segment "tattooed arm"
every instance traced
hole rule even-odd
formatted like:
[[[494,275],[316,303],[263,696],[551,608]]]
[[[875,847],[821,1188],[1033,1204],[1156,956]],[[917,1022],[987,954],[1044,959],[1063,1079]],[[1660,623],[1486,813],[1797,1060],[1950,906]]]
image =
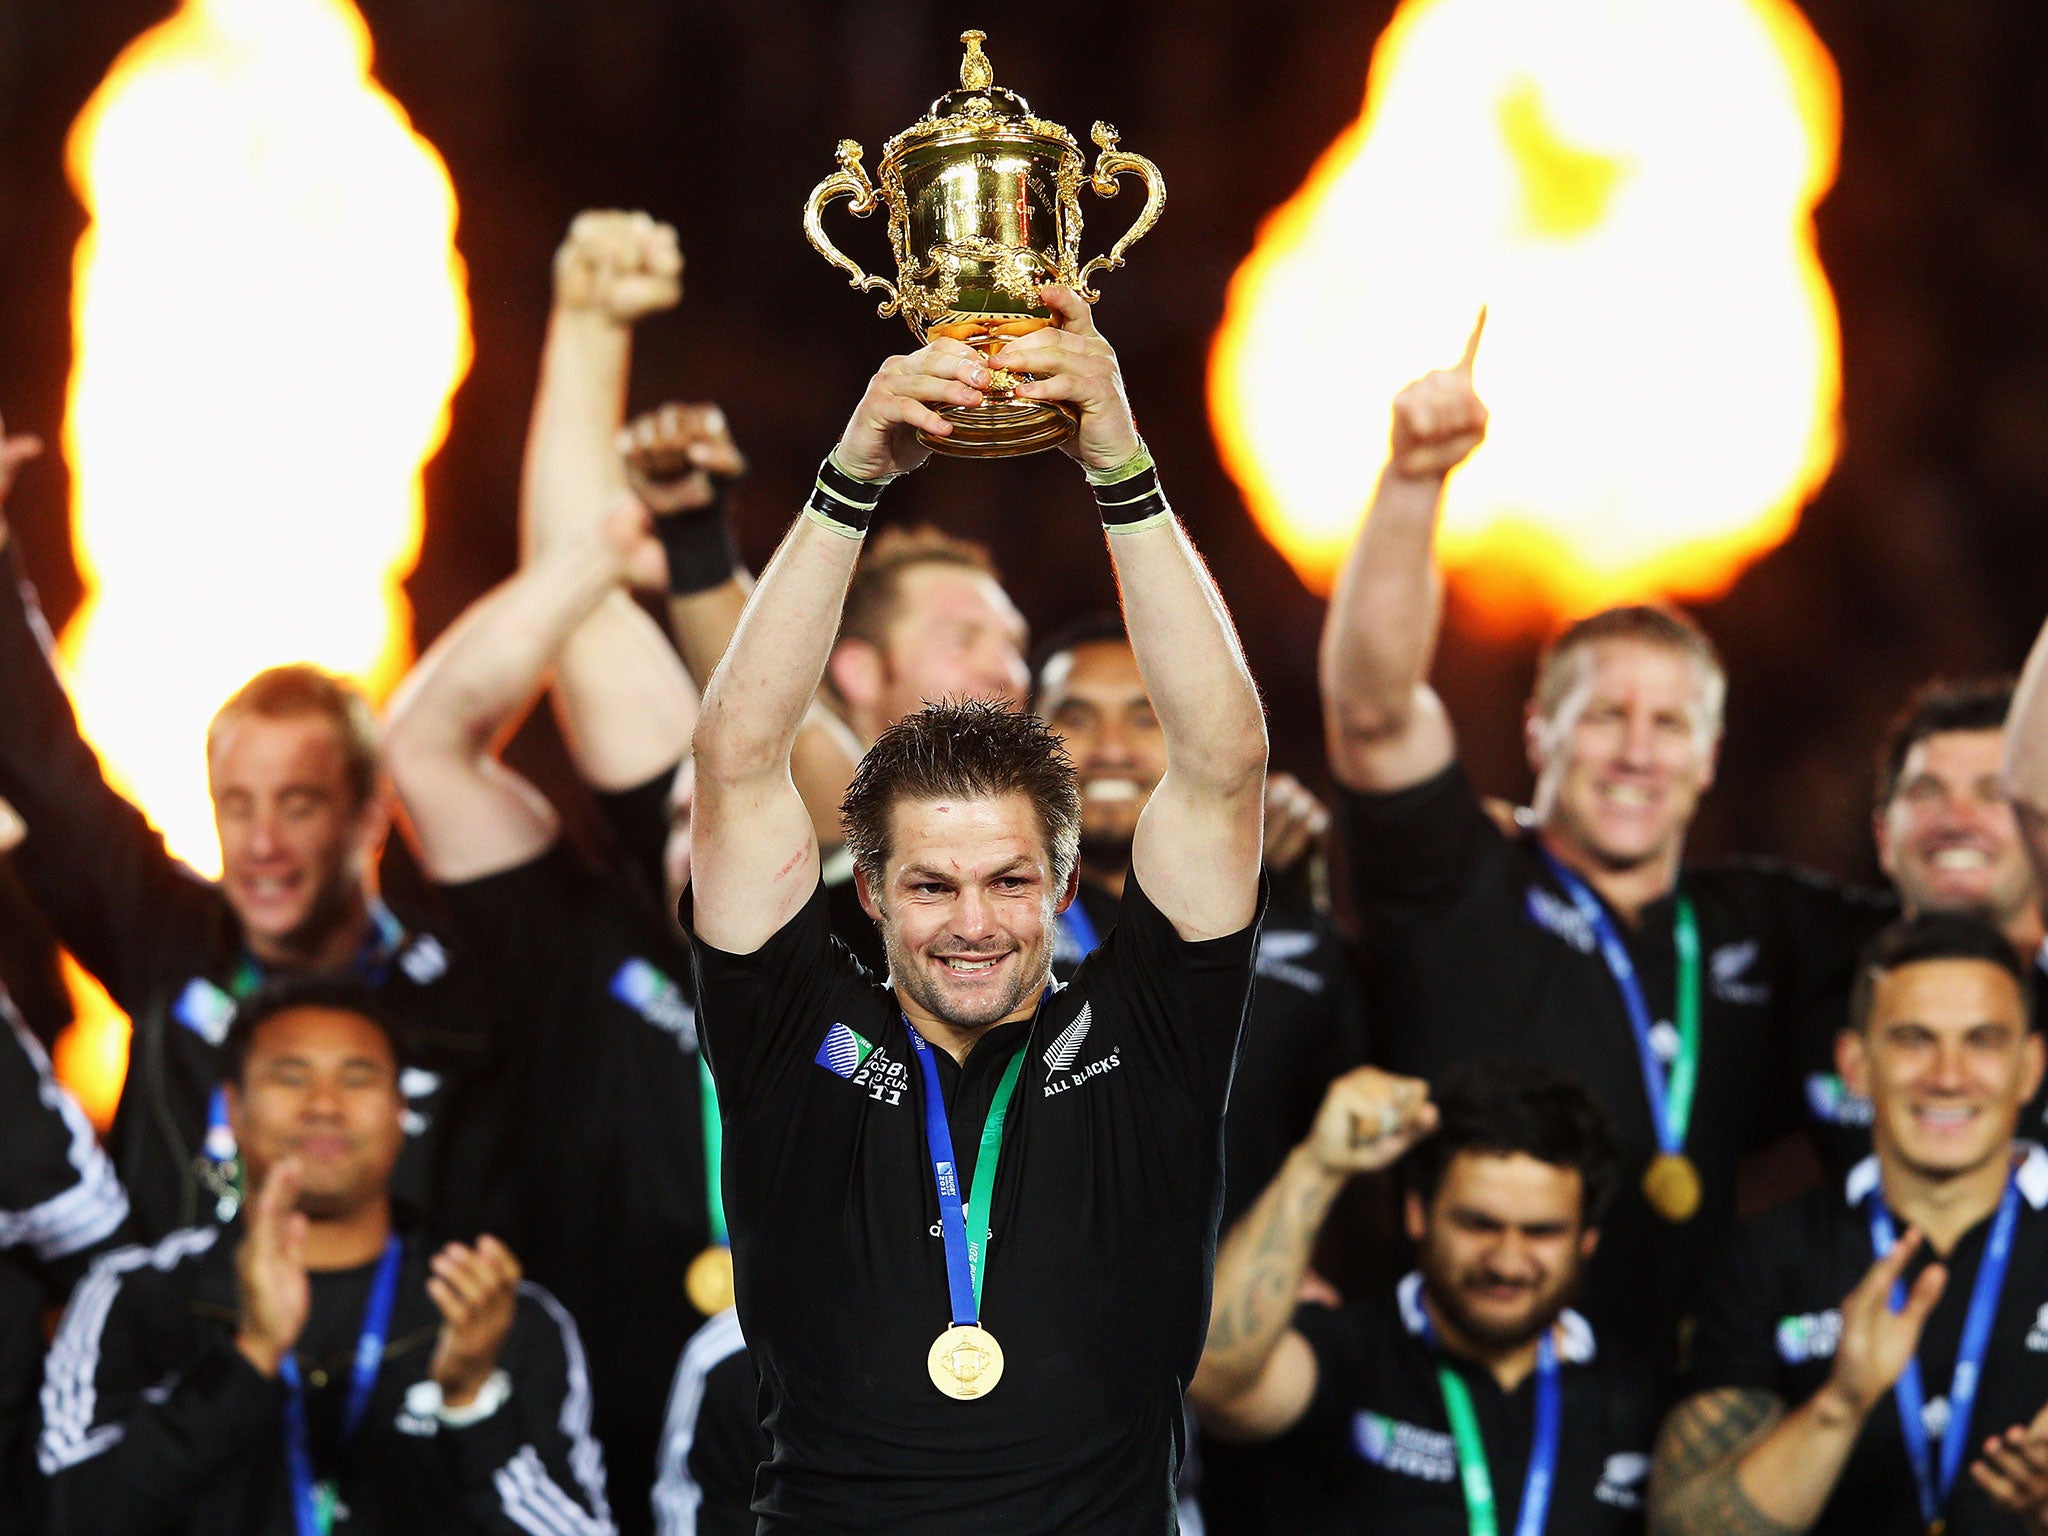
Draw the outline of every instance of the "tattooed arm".
[[[1303,1274],[1329,1207],[1351,1174],[1386,1167],[1435,1126],[1436,1109],[1428,1102],[1426,1084],[1364,1067],[1333,1081],[1309,1137],[1296,1147],[1256,1203],[1233,1228],[1219,1252],[1210,1329],[1201,1362],[1188,1390],[1188,1399],[1210,1430],[1230,1439],[1263,1440],[1283,1434],[1301,1419],[1314,1396],[1318,1368],[1308,1341],[1290,1325]]]
[[[1682,1401],[1666,1420],[1655,1454],[1650,1491],[1651,1536],[1798,1536],[1816,1524],[1834,1492],[1870,1410],[1881,1402],[1916,1349],[1920,1332],[1946,1281],[1942,1265],[1928,1266],[1916,1280],[1901,1311],[1891,1310],[1891,1290],[1921,1239],[1911,1229],[1889,1254],[1876,1262],[1842,1304],[1842,1330],[1829,1380],[1810,1399],[1788,1413],[1777,1394],[1754,1389],[1726,1388],[1700,1393]]]
[[[1740,1475],[1743,1453],[1784,1420],[1784,1403],[1775,1393],[1751,1389],[1722,1388],[1688,1397],[1671,1412],[1660,1433],[1651,1474],[1649,1528],[1654,1536],[1791,1536],[1807,1527],[1782,1523],[1762,1513],[1745,1493]],[[1833,1478],[1823,1488],[1832,1491]]]

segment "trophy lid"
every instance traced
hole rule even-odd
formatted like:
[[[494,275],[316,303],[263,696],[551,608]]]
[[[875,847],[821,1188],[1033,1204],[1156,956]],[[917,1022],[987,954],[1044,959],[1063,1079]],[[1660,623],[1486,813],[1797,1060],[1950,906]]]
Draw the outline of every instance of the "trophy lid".
[[[960,87],[936,99],[925,114],[927,120],[961,116],[1029,119],[1032,115],[1028,103],[1018,94],[1006,88],[994,86],[992,65],[981,49],[987,34],[975,28],[962,33],[961,40],[966,49],[960,66]]]

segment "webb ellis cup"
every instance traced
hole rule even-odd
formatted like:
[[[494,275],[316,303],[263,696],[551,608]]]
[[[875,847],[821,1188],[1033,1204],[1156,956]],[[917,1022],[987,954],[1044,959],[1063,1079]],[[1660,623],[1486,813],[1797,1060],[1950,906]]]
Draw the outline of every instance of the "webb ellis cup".
[[[877,187],[868,180],[859,143],[843,139],[836,150],[839,169],[814,188],[805,211],[805,231],[814,248],[849,275],[851,287],[884,293],[880,315],[901,313],[920,341],[949,336],[991,353],[1003,342],[1051,323],[1037,291],[1042,283],[1067,284],[1092,304],[1099,295],[1088,286],[1092,274],[1121,267],[1126,249],[1155,225],[1166,197],[1162,177],[1152,161],[1116,149],[1118,133],[1099,121],[1091,132],[1099,151],[1092,177],[1084,176],[1083,153],[1067,129],[1034,116],[1021,96],[995,85],[980,31],[967,31],[959,87],[936,100],[923,118],[887,142],[881,157]],[[946,409],[954,431],[945,438],[919,436],[938,452],[969,457],[1015,456],[1051,448],[1074,432],[1076,416],[1063,403],[1017,399],[1012,391],[1021,377],[997,368],[982,405]],[[1114,196],[1122,175],[1141,176],[1147,192],[1143,211],[1107,255],[1080,262],[1081,214],[1077,198],[1084,179],[1099,196]],[[841,197],[859,218],[886,204],[897,281],[870,275],[832,244],[821,226],[825,208]]]

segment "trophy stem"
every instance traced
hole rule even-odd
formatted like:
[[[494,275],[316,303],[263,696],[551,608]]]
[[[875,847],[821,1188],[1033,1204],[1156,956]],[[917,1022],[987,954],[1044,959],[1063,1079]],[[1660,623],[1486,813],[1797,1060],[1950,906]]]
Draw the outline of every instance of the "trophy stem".
[[[947,408],[940,413],[953,425],[953,433],[942,437],[918,431],[918,439],[939,454],[965,458],[1013,457],[1033,454],[1058,445],[1077,431],[1078,416],[1062,402],[990,399],[980,406]]]

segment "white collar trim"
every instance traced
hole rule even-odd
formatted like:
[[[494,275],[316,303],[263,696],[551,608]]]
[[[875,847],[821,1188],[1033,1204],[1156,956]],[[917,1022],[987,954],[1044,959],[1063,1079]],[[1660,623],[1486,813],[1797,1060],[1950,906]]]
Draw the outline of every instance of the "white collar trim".
[[[2015,1148],[2022,1153],[2014,1178],[2023,1196],[2031,1207],[2038,1211],[2048,1207],[2048,1149],[2033,1141],[2015,1141]],[[1850,1172],[1845,1182],[1845,1196],[1849,1206],[1860,1206],[1881,1183],[1878,1157],[1873,1153],[1861,1160]]]
[[[1574,1309],[1566,1308],[1560,1315],[1556,1324],[1559,1354],[1562,1363],[1577,1365],[1589,1364],[1597,1355],[1597,1342],[1591,1323]],[[1398,1282],[1396,1290],[1397,1301],[1404,1328],[1414,1337],[1426,1337],[1429,1331],[1427,1316],[1422,1303],[1423,1278],[1419,1272],[1411,1271]],[[2048,1179],[2048,1155],[2043,1155],[2044,1179]]]

